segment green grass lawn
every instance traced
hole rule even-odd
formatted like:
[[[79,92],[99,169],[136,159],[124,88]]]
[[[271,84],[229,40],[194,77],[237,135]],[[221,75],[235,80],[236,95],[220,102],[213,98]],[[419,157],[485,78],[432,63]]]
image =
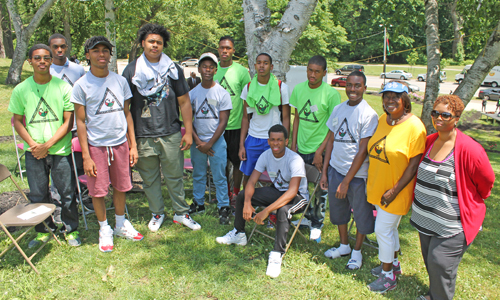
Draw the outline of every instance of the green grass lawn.
[[[166,220],[158,233],[149,232],[147,225],[151,216],[145,195],[140,193],[128,194],[127,199],[130,220],[145,237],[143,241],[136,242],[115,238],[115,250],[111,253],[101,253],[98,249],[98,224],[94,214],[88,216],[89,230],[85,231],[81,220],[80,234],[83,244],[79,247],[59,246],[53,240],[35,257],[34,262],[42,275],[37,276],[14,249],[0,260],[0,299],[11,299],[235,299],[414,299],[428,290],[428,279],[420,252],[418,234],[409,223],[409,214],[402,219],[400,227],[402,274],[399,278],[397,288],[384,296],[373,294],[367,290],[366,285],[375,279],[369,270],[379,264],[376,250],[367,247],[363,247],[364,265],[359,271],[349,271],[345,269],[348,257],[331,260],[322,255],[326,250],[340,243],[336,226],[331,224],[327,212],[321,243],[306,241],[298,235],[284,259],[281,275],[276,279],[270,279],[265,274],[268,255],[273,246],[273,242],[263,237],[254,238],[246,247],[220,245],[216,243],[215,238],[224,234],[233,227],[219,225],[216,205],[209,205],[207,214],[192,217],[202,225],[202,229],[196,232],[172,223],[171,201],[167,189],[163,187],[167,213]],[[459,269],[455,299],[499,299],[500,255],[497,251],[500,245],[500,233],[497,216],[500,212],[500,182],[497,178],[491,197],[485,200],[488,208],[483,230],[466,253]],[[14,145],[12,141],[0,143],[0,162],[13,171],[15,164]],[[497,141],[499,133],[480,130],[471,130],[470,134],[480,141]],[[381,96],[365,95],[365,98],[378,114],[382,114]],[[500,174],[500,154],[489,152],[489,157],[496,174]],[[16,188],[6,180],[0,184],[0,192],[11,191]],[[2,231],[0,235],[0,250],[8,244],[9,240]],[[421,105],[413,105],[413,113],[420,117]],[[192,200],[192,192],[188,190],[185,195],[189,204]],[[113,210],[107,214],[113,227],[114,221]],[[185,179],[186,189],[192,188],[191,180]],[[9,100],[1,97],[0,104],[3,108]],[[344,102],[347,98],[342,87],[339,91]],[[0,93],[6,93],[6,86],[0,84]],[[2,135],[11,135],[10,124],[7,129]],[[0,115],[0,123],[11,120]],[[27,248],[28,238],[21,243]],[[303,233],[308,237],[309,231],[304,228]],[[22,187],[27,188],[26,179]],[[248,223],[247,230],[253,225]],[[267,230],[273,236],[273,230]]]

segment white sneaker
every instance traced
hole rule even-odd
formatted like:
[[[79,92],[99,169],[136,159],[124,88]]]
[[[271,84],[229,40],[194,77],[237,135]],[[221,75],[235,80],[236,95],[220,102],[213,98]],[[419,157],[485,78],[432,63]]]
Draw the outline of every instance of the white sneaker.
[[[190,214],[180,215],[174,214],[173,221],[173,222],[178,224],[182,224],[193,230],[197,230],[201,229],[201,226],[188,215]]]
[[[272,277],[270,278],[275,278],[279,276],[281,272],[282,256],[280,252],[272,251],[271,250],[269,257],[268,265],[266,273],[266,275]]]
[[[313,240],[319,243],[321,240],[321,229],[315,228],[311,228],[310,231],[310,240]]]
[[[301,222],[300,227],[311,227],[311,221],[304,217]],[[292,224],[296,226],[298,225],[299,220],[295,220],[297,221],[292,221]]]
[[[128,239],[136,241],[140,241],[141,240],[145,237],[137,231],[136,231],[132,225],[129,220],[125,220],[123,226],[118,228],[115,227],[114,231],[114,235]]]
[[[148,226],[149,230],[153,232],[157,232],[162,224],[164,220],[165,215],[163,214],[153,214],[152,218],[149,223]]]
[[[111,252],[113,249],[113,232],[112,228],[108,225],[103,227],[99,230],[99,250],[103,252]]]
[[[233,230],[229,231],[226,235],[221,237],[217,237],[216,240],[219,244],[228,244],[226,245],[235,244],[245,246],[247,243],[247,238],[245,233],[244,232],[236,233],[238,231],[234,228]]]

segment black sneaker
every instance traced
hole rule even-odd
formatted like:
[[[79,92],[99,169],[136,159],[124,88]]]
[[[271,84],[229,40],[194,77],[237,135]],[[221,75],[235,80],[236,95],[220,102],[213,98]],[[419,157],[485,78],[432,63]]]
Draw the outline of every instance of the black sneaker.
[[[190,208],[188,212],[188,214],[193,215],[197,214],[201,214],[205,212],[205,206],[203,205],[199,205],[194,202],[190,205]]]
[[[229,217],[231,213],[231,207],[227,206],[228,207],[221,207],[219,210],[219,221],[221,225],[226,225],[230,223],[229,221]]]

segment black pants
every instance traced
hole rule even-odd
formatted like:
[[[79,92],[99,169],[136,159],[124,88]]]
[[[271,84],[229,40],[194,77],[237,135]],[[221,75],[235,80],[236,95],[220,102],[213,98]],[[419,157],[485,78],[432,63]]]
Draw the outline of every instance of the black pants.
[[[287,240],[287,236],[290,225],[290,220],[293,214],[301,212],[307,204],[307,200],[303,198],[299,193],[287,204],[277,210],[276,236],[275,239],[274,250],[283,254],[285,251]],[[256,188],[251,200],[252,206],[261,206],[266,207],[275,202],[279,197],[286,192],[279,191],[273,186],[270,187]],[[244,197],[244,191],[240,191],[236,200],[235,223],[235,227],[238,232],[244,232],[245,224],[245,220],[243,219]]]

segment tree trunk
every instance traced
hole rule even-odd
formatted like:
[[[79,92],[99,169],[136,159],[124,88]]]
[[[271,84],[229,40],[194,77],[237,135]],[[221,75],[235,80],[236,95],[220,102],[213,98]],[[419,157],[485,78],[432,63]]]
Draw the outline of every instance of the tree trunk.
[[[500,21],[499,21],[487,42],[482,52],[480,52],[471,68],[467,73],[463,81],[455,91],[454,94],[460,97],[464,103],[464,105],[467,105],[486,76],[492,68],[500,63]]]
[[[425,7],[426,32],[427,42],[427,77],[421,118],[427,130],[427,134],[435,132],[435,130],[432,124],[430,113],[432,111],[433,105],[438,95],[439,89],[440,61],[440,53],[438,29],[438,5],[437,0],[425,0]]]
[[[62,6],[63,23],[64,33],[65,38],[66,36],[67,44],[68,48],[66,52],[66,56],[69,58],[71,55],[72,45],[71,36],[70,17],[70,12],[68,8],[68,0],[65,0],[61,2]]]
[[[12,37],[11,26],[9,14],[4,0],[0,0],[0,20],[1,26],[0,30],[1,30],[3,34],[2,41],[1,41],[4,48],[6,58],[8,58],[12,59],[12,58],[14,51]]]
[[[130,63],[134,60],[136,59],[139,48],[141,45],[141,44],[134,42],[129,53],[128,63]]]
[[[463,40],[464,34],[460,33],[463,28],[463,19],[459,14],[457,10],[457,6],[458,0],[454,0],[450,7],[450,12],[452,20],[454,33],[454,38],[452,46],[452,55],[453,59],[457,59],[457,53],[458,45],[461,44],[463,50]]]
[[[4,44],[3,31],[1,27],[0,28],[0,58],[6,58],[5,48]],[[2,22],[3,18],[2,8],[2,4],[0,1],[0,22]]]
[[[16,85],[21,82],[21,74],[23,65],[26,58],[26,53],[28,49],[28,44],[31,37],[38,26],[42,18],[54,3],[57,0],[46,0],[40,7],[33,17],[28,26],[24,27],[20,15],[18,14],[16,4],[14,0],[7,0],[7,5],[9,12],[16,34],[16,46],[5,84],[9,84]]]
[[[105,23],[106,35],[107,37],[115,47],[112,52],[111,60],[109,64],[109,70],[118,73],[117,62],[116,32],[115,13],[114,0],[105,0],[105,6],[106,10],[105,15]]]
[[[259,53],[266,52],[272,57],[274,66],[273,73],[281,80],[286,81],[286,73],[289,69],[288,62],[297,42],[308,24],[311,16],[317,4],[317,0],[290,0],[280,22],[273,28],[270,24],[271,12],[267,5],[267,0],[244,0],[242,5],[244,16],[248,62],[251,76],[255,74],[255,63],[256,57]]]

